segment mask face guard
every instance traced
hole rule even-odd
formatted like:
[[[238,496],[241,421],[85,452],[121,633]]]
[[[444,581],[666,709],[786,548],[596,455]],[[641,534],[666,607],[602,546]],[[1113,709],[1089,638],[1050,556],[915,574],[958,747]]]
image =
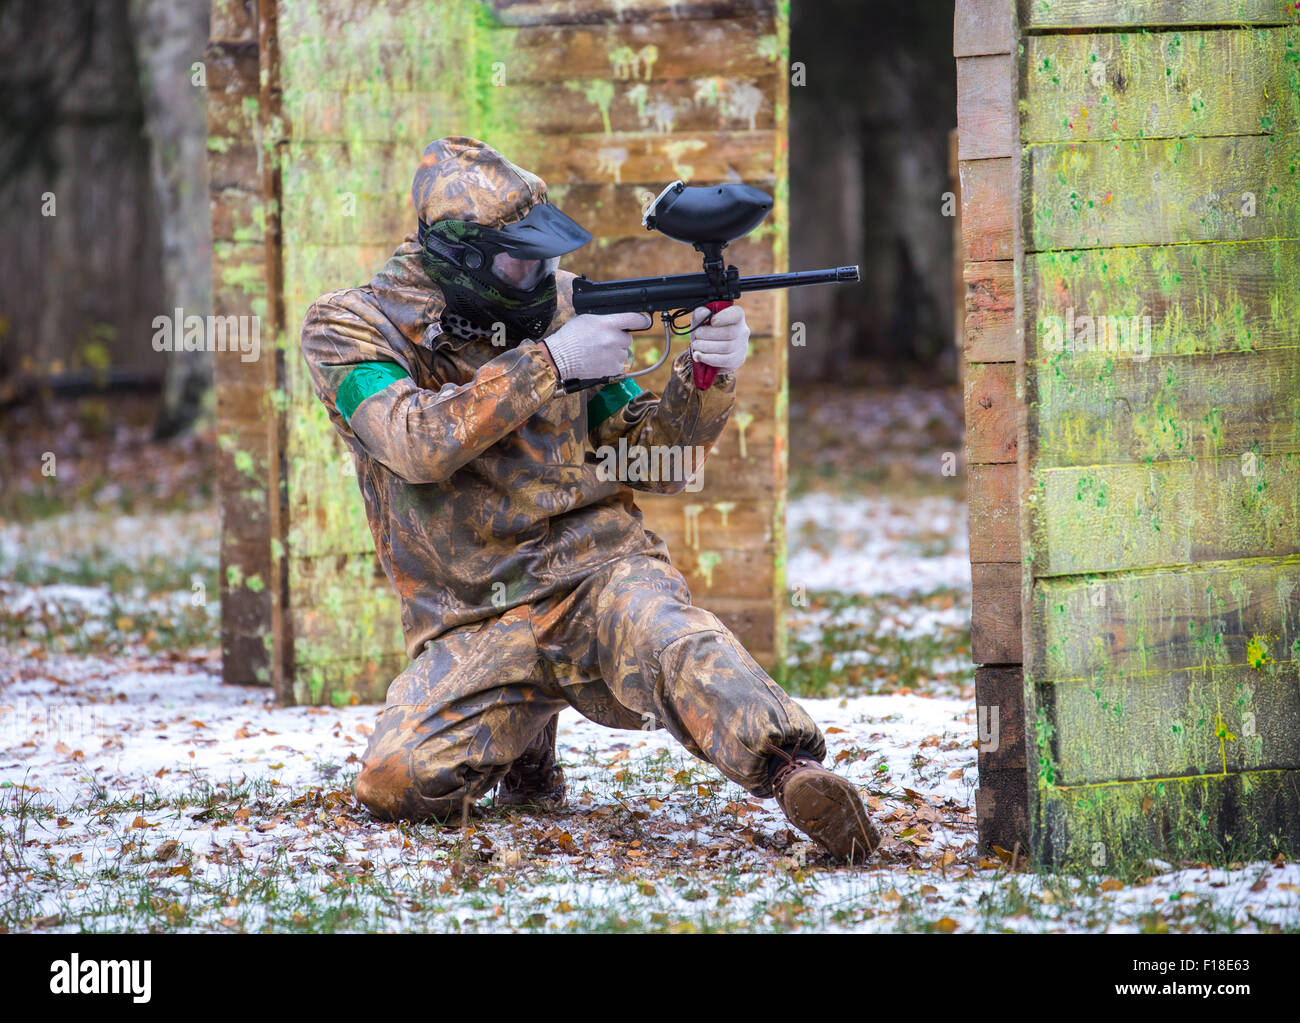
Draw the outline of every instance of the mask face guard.
[[[429,224],[419,221],[418,232],[425,271],[440,288],[458,314],[481,326],[504,322],[512,336],[538,338],[553,317],[556,301],[555,271],[560,255],[585,245],[593,236],[553,206],[544,202],[536,204],[523,219],[497,230],[473,222],[445,219]],[[524,289],[498,270],[498,256],[504,254],[517,261],[538,260],[543,263],[521,279],[532,286]]]
[[[517,261],[508,253],[501,251],[494,256],[492,263],[492,271],[497,280],[504,284],[526,291],[534,290],[541,281],[555,273],[558,268],[560,256],[553,256],[545,260],[535,260]],[[522,273],[520,267],[527,267]]]

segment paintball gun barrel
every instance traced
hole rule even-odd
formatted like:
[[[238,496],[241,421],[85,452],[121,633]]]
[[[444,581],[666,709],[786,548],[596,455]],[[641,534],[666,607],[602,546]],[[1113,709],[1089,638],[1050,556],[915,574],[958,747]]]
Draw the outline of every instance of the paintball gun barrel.
[[[741,184],[689,187],[679,180],[665,188],[646,211],[642,224],[680,242],[689,243],[703,255],[703,273],[596,282],[581,276],[572,281],[575,314],[591,313],[605,315],[623,312],[661,312],[665,335],[664,353],[654,365],[642,370],[607,378],[564,380],[564,390],[570,394],[585,387],[622,380],[654,371],[669,358],[672,332],[683,333],[689,328],[691,312],[702,305],[715,312],[730,305],[745,292],[860,281],[858,266],[843,266],[830,269],[741,277],[736,266],[724,266],[721,251],[728,243],[749,233],[764,219],[772,207],[772,198],[758,189]],[[717,369],[695,362],[693,370],[695,385],[703,391],[711,387]],[[684,326],[676,323],[681,316],[687,318]]]

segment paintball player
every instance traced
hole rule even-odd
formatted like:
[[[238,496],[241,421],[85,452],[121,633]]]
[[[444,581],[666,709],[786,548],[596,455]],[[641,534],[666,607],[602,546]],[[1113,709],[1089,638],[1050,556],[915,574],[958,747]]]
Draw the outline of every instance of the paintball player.
[[[429,144],[413,180],[412,198],[419,225],[368,285],[328,293],[312,304],[303,324],[302,347],[315,389],[352,454],[378,556],[398,595],[410,666],[391,683],[354,789],[358,800],[381,819],[455,819],[496,787],[496,805],[561,806],[566,786],[555,753],[557,714],[565,705],[612,729],[664,728],[688,750],[757,797],[775,797],[791,824],[841,860],[862,860],[879,842],[854,785],[820,766],[826,743],[816,723],[761,668],[716,615],[696,606],[662,539],[644,527],[631,490],[680,493],[687,479],[623,482],[598,473],[595,451],[607,445],[709,449],[719,437],[734,405],[736,373],[747,356],[749,330],[738,304],[715,313],[710,325],[693,327],[691,349],[678,355],[662,395],[644,392],[630,379],[566,394],[560,381],[610,377],[625,372],[633,331],[647,329],[647,314],[574,315],[571,273],[558,270],[559,257],[584,245],[592,236],[548,201],[546,183],[479,140],[455,135]],[[692,358],[719,370],[711,389],[695,388]],[[702,324],[710,310],[697,308],[692,323]]]

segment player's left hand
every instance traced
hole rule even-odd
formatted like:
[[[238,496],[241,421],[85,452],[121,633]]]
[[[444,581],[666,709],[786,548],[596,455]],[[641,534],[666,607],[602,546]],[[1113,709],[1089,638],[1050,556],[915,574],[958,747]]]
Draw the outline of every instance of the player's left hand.
[[[743,307],[734,304],[713,314],[712,321],[707,325],[696,327],[710,316],[710,310],[705,307],[699,307],[693,310],[691,351],[693,360],[726,372],[735,372],[747,358],[750,333]]]

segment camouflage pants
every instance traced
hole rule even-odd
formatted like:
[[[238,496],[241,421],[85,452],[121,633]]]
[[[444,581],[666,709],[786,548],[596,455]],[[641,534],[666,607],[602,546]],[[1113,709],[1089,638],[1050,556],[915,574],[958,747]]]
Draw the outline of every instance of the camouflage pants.
[[[823,736],[808,714],[766,674],[716,616],[691,604],[686,581],[670,563],[651,556],[632,556],[606,564],[572,590],[448,632],[430,644],[391,685],[355,788],[358,799],[379,818],[420,820],[459,814],[464,799],[473,801],[489,792],[560,709],[570,705],[592,721],[622,729],[664,728],[688,750],[758,797],[771,796],[766,744],[798,744],[821,759],[826,751]]]

